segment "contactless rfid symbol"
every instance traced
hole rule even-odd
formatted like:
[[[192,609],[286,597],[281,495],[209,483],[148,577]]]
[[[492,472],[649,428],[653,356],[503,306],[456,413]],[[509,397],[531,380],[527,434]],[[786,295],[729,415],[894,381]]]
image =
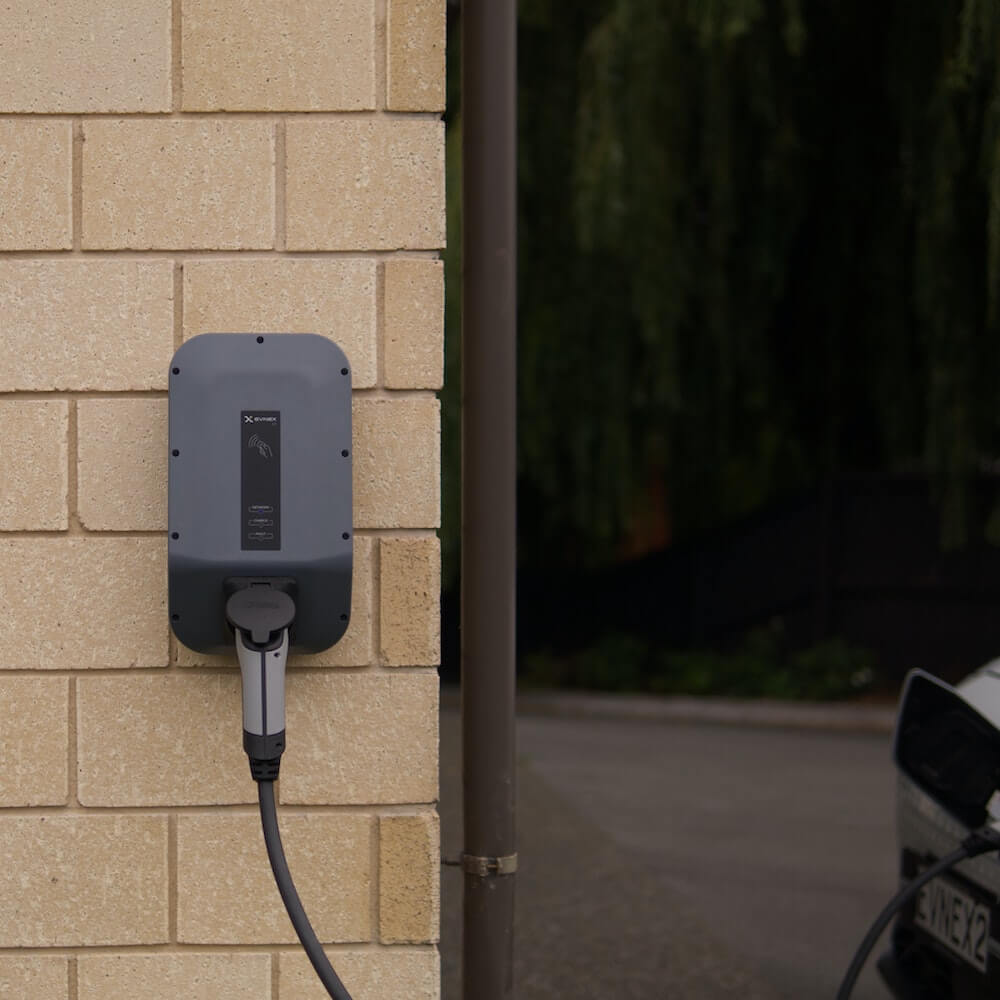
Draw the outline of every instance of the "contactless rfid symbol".
[[[256,448],[259,454],[264,458],[272,458],[273,452],[271,446],[261,439],[258,434],[253,434],[248,441],[248,448]]]

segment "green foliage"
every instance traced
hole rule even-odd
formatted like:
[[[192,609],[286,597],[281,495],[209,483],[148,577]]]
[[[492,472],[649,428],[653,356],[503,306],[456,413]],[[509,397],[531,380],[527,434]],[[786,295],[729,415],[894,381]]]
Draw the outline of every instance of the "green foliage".
[[[712,650],[662,651],[633,635],[609,635],[587,649],[570,656],[536,653],[526,656],[520,672],[522,685],[661,694],[825,700],[856,696],[868,690],[875,680],[874,659],[868,651],[854,647],[841,638],[830,639],[794,653],[785,649],[779,625],[752,630],[735,650],[724,652]]]
[[[962,543],[970,474],[1000,450],[998,291],[1000,282],[1000,6],[993,0],[944,0],[936,4],[834,0],[583,0],[571,5],[525,0],[520,4],[520,461],[522,557],[574,564],[612,558],[654,494],[650,484],[666,481],[675,535],[688,537],[738,516],[780,494],[857,469],[926,469],[937,485],[946,542]]]

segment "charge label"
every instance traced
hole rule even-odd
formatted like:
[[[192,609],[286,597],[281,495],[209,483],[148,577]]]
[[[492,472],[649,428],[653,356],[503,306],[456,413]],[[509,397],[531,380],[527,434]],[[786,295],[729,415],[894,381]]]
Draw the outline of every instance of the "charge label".
[[[242,478],[241,499],[241,550],[280,550],[280,411],[241,411]]]

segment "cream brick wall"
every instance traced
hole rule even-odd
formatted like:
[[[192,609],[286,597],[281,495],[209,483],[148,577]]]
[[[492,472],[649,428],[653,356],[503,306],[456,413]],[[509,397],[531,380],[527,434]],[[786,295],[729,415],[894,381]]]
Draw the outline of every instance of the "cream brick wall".
[[[5,956],[0,958],[0,997],[8,998],[32,998],[32,1000],[62,1000],[67,993],[69,962],[64,958],[26,958]]]
[[[442,111],[445,106],[445,84],[444,69],[446,34],[446,7],[435,0],[388,0],[388,43],[390,56],[388,64],[388,108],[402,111]]]
[[[328,952],[344,984],[354,997],[363,997],[367,1000],[434,1000],[439,996],[440,969],[436,950],[393,948],[377,952],[346,949]],[[281,954],[279,966],[280,995],[298,1000],[326,1000],[327,994],[317,979],[306,957],[293,952]]]
[[[231,657],[202,656],[172,639],[166,617],[166,387],[170,356],[188,338],[207,331],[317,332],[336,341],[351,358],[354,393],[355,564],[350,628],[333,650],[291,659],[288,682],[288,746],[279,787],[280,821],[293,874],[318,933],[356,1000],[435,1000],[440,994],[436,663],[439,655],[439,409],[443,348],[444,141],[444,0],[181,0],[9,0],[0,19],[0,615],[0,839],[0,997],[58,1000],[199,999],[317,1000],[324,995],[283,911],[266,859],[241,734],[239,675]]]
[[[5,357],[0,369],[0,391],[142,391],[167,388],[167,367],[174,348],[174,289],[172,264],[166,260],[107,259],[70,254],[33,260],[0,257],[0,327]]]
[[[432,120],[364,119],[343,119],[327,122],[296,120],[287,125],[287,247],[292,250],[422,249],[440,247],[444,242],[444,124]],[[334,202],[326,196],[332,189],[344,194]]]
[[[228,954],[166,955],[106,955],[84,956],[78,960],[78,1000],[130,1000],[140,997],[144,1000],[243,1000],[247,998],[267,996],[271,986],[271,959],[268,955],[232,952]]]
[[[179,817],[177,834],[178,876],[177,920],[179,941],[201,944],[292,944],[297,940],[266,861],[260,863],[260,821],[257,815],[247,813],[228,815],[193,815]],[[374,824],[372,817],[360,814],[285,815],[280,818],[285,850],[301,898],[319,939],[324,942],[363,942],[373,937],[371,902],[373,880],[372,847]]]
[[[33,400],[13,401],[0,399],[0,427],[4,428],[0,441],[0,530],[9,531],[39,529],[65,530],[68,526],[68,453],[69,405],[65,400]]]
[[[385,273],[385,380],[387,388],[396,389],[416,388],[441,389],[443,382],[443,343],[444,277],[443,262],[423,259],[398,259],[387,262]]]
[[[370,5],[349,0],[302,0],[294,5],[266,0],[187,0],[183,10],[184,110],[281,111],[370,110],[375,108],[375,22]]]
[[[12,0],[4,5],[3,31],[0,35],[0,98],[3,112],[52,113],[136,112],[166,112],[171,107],[171,7],[162,0],[120,0],[114,3],[95,3],[91,0]]]
[[[46,250],[69,249],[72,244],[72,152],[71,148],[72,128],[68,122],[29,121],[0,121],[0,250]]]
[[[15,676],[6,678],[0,690],[0,711],[5,722],[0,733],[0,760],[4,760],[5,774],[0,789],[0,807],[51,805],[64,805],[68,794],[68,754],[69,744],[68,711],[69,681],[61,677]]]
[[[438,940],[439,912],[438,906],[440,865],[439,833],[437,817],[431,814],[383,816],[380,822],[380,935],[383,942],[399,943]]]
[[[4,844],[4,865],[0,870],[0,896],[4,901],[7,919],[0,924],[0,948],[156,944],[169,940],[168,853],[168,818],[164,815],[89,815],[68,812],[62,815],[0,816],[0,843]]]
[[[82,240],[84,249],[268,249],[274,247],[274,127],[270,122],[220,119],[208,120],[155,120],[87,121],[83,127],[82,183],[83,187]]]

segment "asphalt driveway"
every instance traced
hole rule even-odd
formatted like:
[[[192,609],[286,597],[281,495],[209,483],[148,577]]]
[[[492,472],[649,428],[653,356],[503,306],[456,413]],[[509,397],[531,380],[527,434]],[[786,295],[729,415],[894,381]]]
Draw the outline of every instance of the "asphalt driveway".
[[[896,866],[893,832],[893,778],[887,733],[623,720],[527,716],[519,719],[519,851],[515,975],[518,1000],[553,998],[800,1000],[833,996],[848,961],[867,925],[894,890]],[[454,857],[461,849],[459,716],[446,708],[441,718],[441,797],[443,854]],[[442,959],[445,1000],[459,1000],[461,873],[446,867],[442,875]],[[855,992],[855,1000],[885,1000],[888,995],[870,967]]]

